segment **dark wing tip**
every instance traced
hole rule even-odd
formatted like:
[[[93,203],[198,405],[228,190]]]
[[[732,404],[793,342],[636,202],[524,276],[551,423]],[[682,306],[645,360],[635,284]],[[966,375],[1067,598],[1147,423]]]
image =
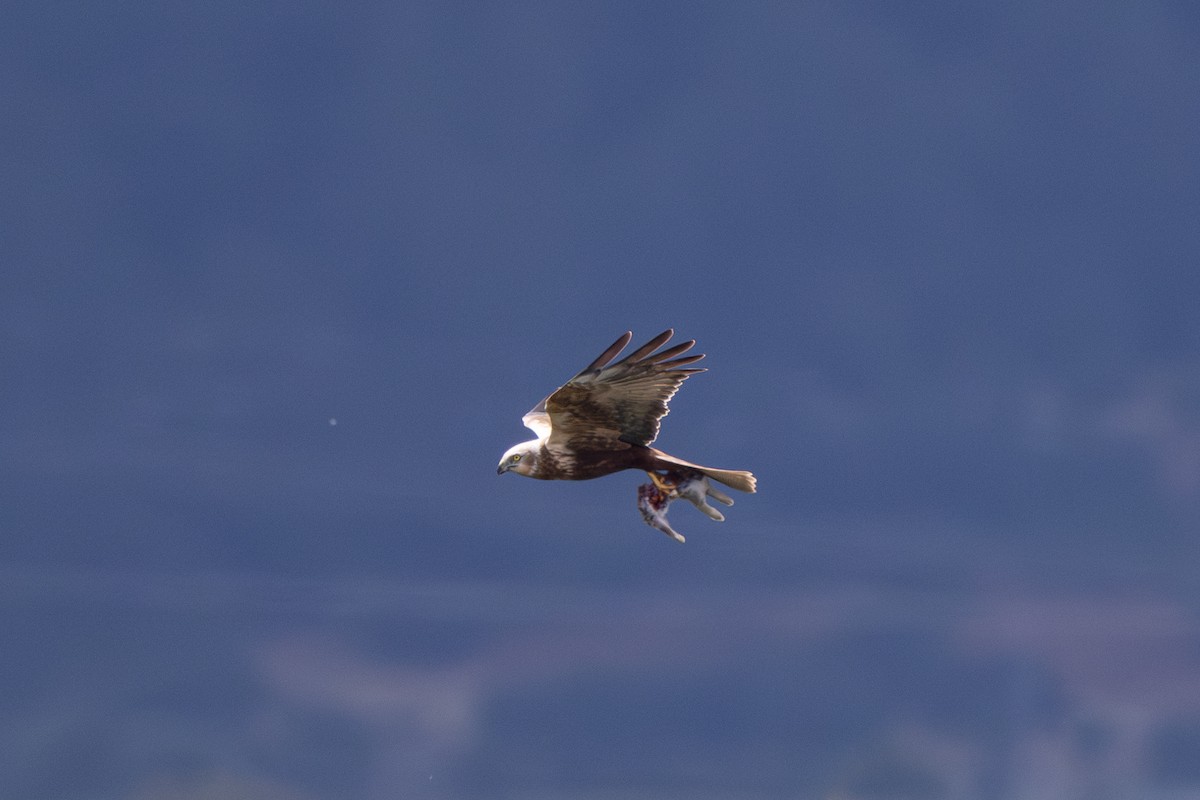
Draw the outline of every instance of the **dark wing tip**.
[[[687,356],[658,364],[661,369],[668,370],[696,362],[704,358],[704,354],[698,354]]]
[[[648,356],[665,343],[670,340],[674,333],[673,329],[668,329],[656,336],[645,344],[640,347],[624,359],[621,363],[635,363],[643,359]]]
[[[644,360],[649,363],[659,363],[688,351],[696,344],[694,339],[676,345],[649,356]]]
[[[632,332],[627,330],[595,360],[585,368],[580,374],[602,369],[626,347],[632,338]]]

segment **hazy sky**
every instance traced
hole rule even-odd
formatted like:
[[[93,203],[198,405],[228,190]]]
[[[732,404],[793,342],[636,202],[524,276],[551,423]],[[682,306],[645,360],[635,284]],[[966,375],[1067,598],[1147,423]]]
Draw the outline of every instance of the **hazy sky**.
[[[799,778],[756,746],[777,733],[800,763],[823,764],[880,740],[868,719],[895,721],[890,699],[865,716],[853,707],[869,686],[921,718],[940,698],[905,694],[897,668],[862,676],[807,637],[870,619],[879,656],[965,677],[968,696],[997,681],[954,660],[980,630],[1027,618],[1023,585],[1145,600],[1183,651],[1196,645],[1195,531],[1200,520],[1200,99],[1200,14],[1187,2],[503,5],[260,3],[155,4],[17,3],[0,28],[1,403],[5,433],[0,452],[0,560],[16,661],[0,674],[6,709],[23,723],[6,743],[27,755],[0,783],[26,796],[141,798],[178,779],[218,796],[239,781],[285,797],[391,797],[430,762],[456,777],[422,786],[427,796],[547,796],[695,797],[698,785],[773,798],[861,785],[814,770]],[[684,547],[642,525],[634,506],[637,475],[555,485],[493,474],[500,453],[527,435],[519,416],[629,328],[643,341],[667,326],[698,342],[708,368],[677,395],[658,444],[681,457],[758,474],[760,494],[741,498],[720,527],[681,504],[671,510]],[[945,797],[1039,797],[1007,778],[1019,734],[998,750],[964,732],[996,721],[986,703],[935,730],[988,754],[950,772],[992,775]],[[807,719],[804,670],[851,677],[827,714],[839,735],[766,728],[736,732],[786,682],[779,708]],[[658,748],[648,762],[599,733],[628,702],[657,710],[627,734],[632,743],[695,735],[704,756],[673,769]],[[1070,695],[1067,666],[1014,633],[1015,680]],[[723,784],[699,777],[717,752],[762,780]],[[1047,707],[1046,719],[1105,718],[1090,695]],[[701,671],[672,690],[645,678],[689,664]],[[303,742],[287,739],[299,707],[323,720]],[[942,590],[978,602],[975,623],[956,619]],[[1154,773],[1149,756],[1115,768],[1130,786]],[[576,664],[608,673],[575,696]],[[540,750],[536,730],[585,746]],[[732,636],[746,661],[713,655]],[[163,683],[167,699],[147,700],[145,681]],[[596,751],[620,767],[584,769]],[[1045,612],[1070,630],[1072,610]],[[258,745],[221,750],[221,737]]]

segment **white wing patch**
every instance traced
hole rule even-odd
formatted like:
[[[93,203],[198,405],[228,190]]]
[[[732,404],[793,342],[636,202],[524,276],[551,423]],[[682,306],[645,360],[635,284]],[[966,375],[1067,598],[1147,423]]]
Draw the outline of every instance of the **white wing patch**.
[[[533,410],[524,415],[522,419],[523,424],[537,435],[538,438],[542,440],[548,439],[551,433],[552,425],[549,414],[543,410]]]

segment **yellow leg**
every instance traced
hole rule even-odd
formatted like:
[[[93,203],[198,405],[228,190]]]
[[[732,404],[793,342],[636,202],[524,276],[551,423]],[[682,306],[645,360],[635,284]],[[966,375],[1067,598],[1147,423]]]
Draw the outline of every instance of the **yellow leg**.
[[[648,471],[647,474],[660,492],[666,495],[670,495],[674,493],[676,489],[676,485],[654,472]]]

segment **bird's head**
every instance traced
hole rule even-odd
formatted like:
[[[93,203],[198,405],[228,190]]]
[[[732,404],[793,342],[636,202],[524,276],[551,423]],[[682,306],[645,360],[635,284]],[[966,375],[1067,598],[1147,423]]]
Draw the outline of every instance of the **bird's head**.
[[[497,474],[502,474],[510,471],[527,476],[531,476],[536,467],[538,451],[540,447],[540,440],[532,440],[515,445],[505,452],[497,468]]]

